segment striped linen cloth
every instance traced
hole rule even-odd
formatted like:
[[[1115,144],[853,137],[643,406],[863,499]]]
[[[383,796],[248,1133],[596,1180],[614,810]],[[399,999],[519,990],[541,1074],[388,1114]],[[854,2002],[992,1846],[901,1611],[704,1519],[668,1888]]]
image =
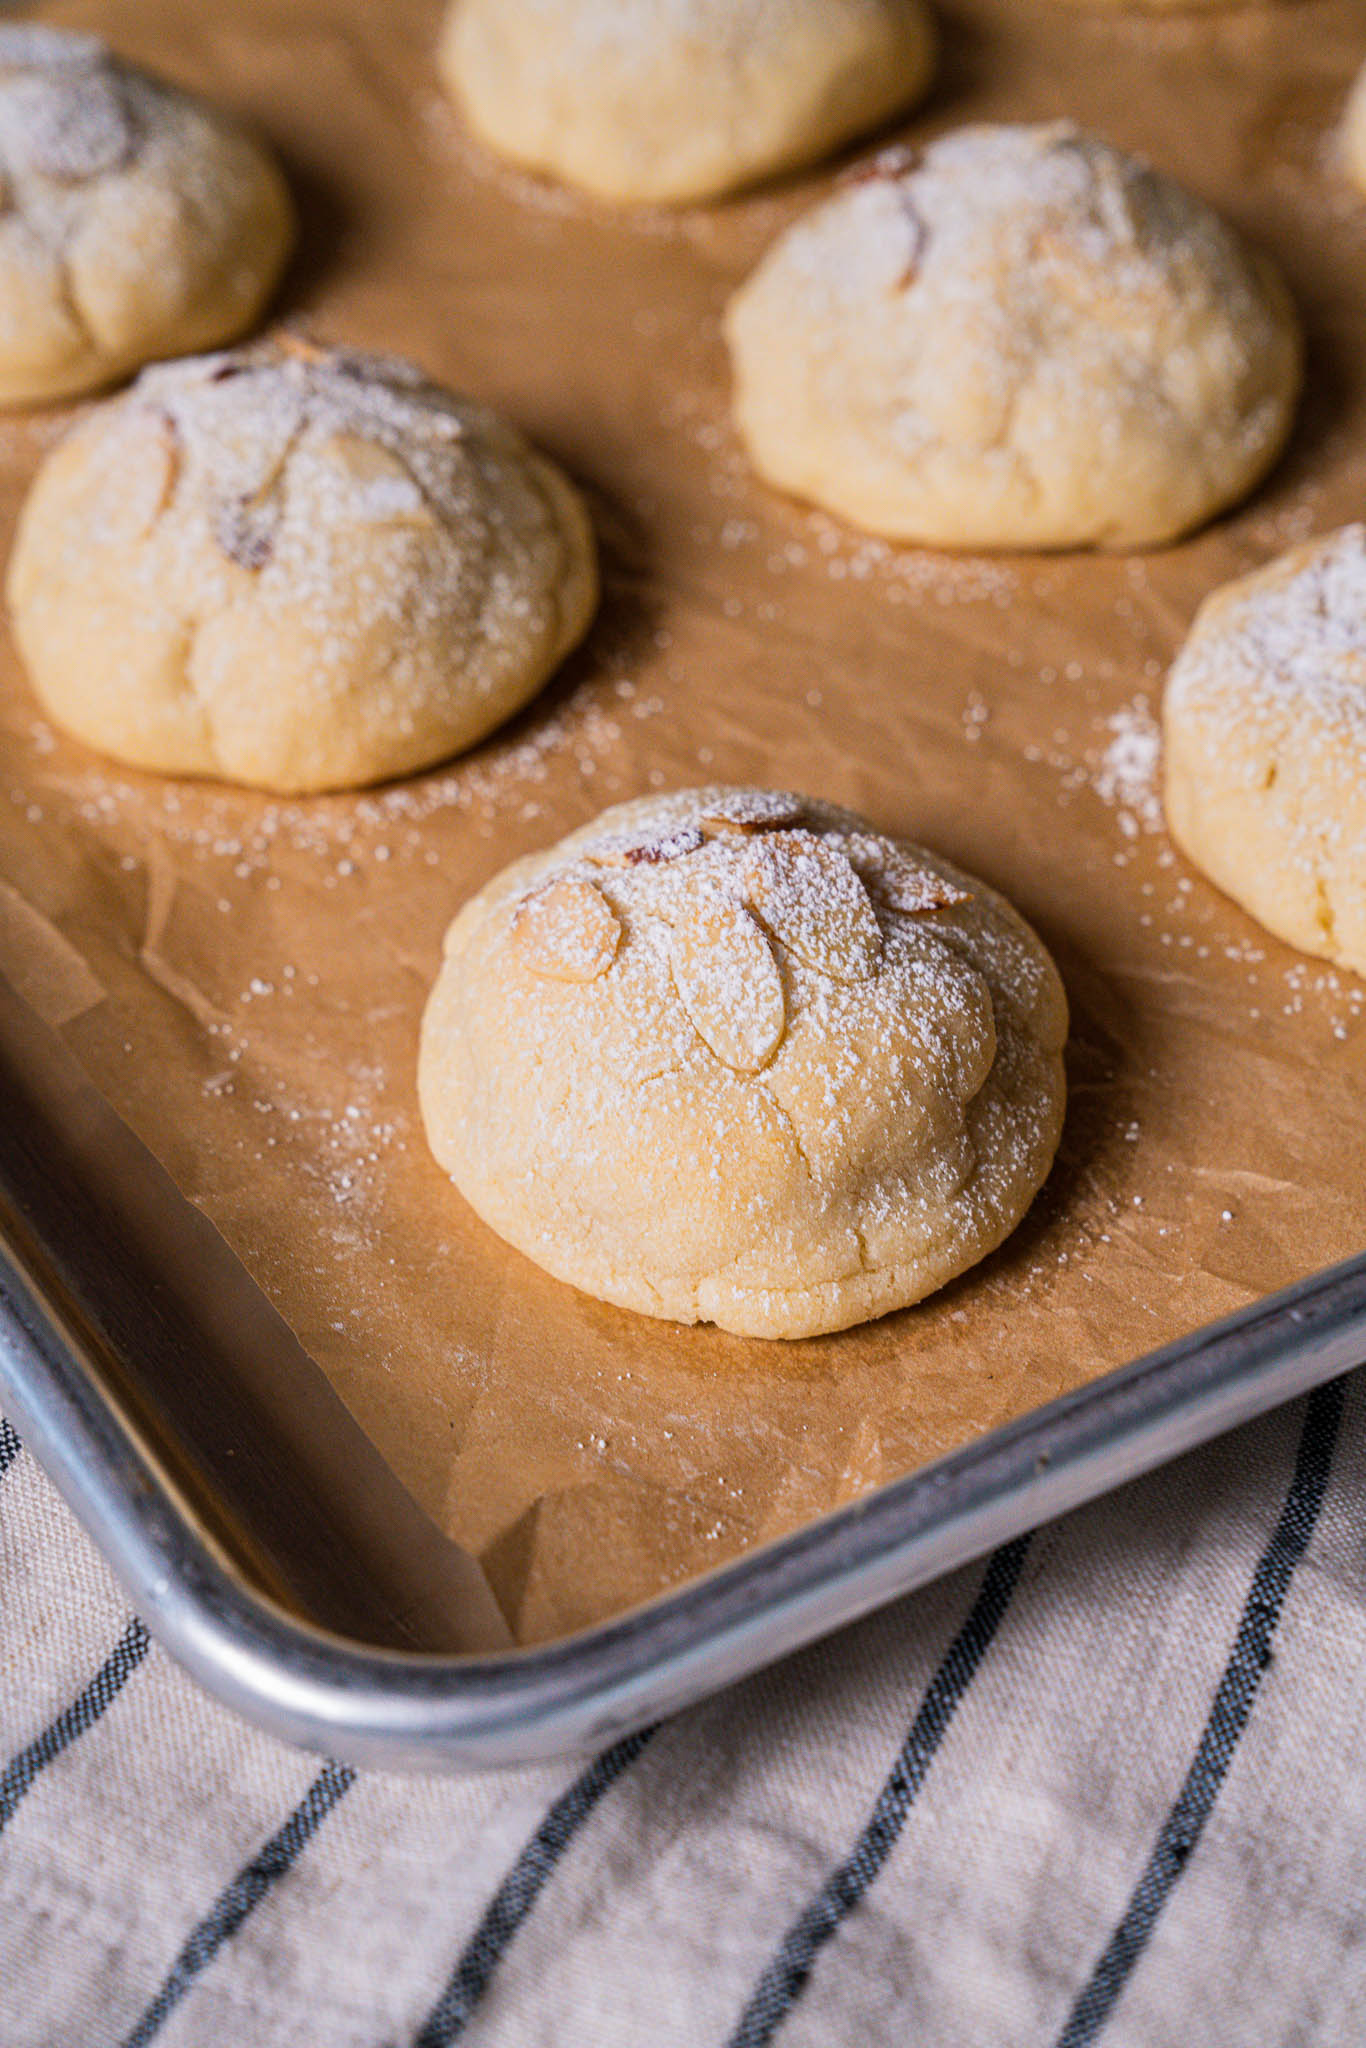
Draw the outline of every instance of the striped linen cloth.
[[[201,1694],[150,1640],[13,1431],[0,1432],[0,2042],[13,2048],[439,2048],[459,2040],[526,2048],[1084,2048],[1298,2048],[1366,2039],[1366,1372],[1318,1392],[590,1761],[419,1781],[357,1772],[280,1747]]]

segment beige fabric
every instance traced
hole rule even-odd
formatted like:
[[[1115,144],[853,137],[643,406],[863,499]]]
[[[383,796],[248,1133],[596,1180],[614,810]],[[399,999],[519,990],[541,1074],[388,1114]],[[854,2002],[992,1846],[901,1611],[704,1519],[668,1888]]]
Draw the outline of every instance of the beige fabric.
[[[1000,1625],[946,1729],[880,1875],[823,1948],[774,2037],[781,2046],[1052,2048],[1136,1887],[1195,1755],[1303,1442],[1300,1403],[1038,1534]],[[463,2039],[506,2048],[724,2048],[778,1944],[860,1834],[983,1577],[975,1568],[910,1598],[676,1719],[622,1773],[575,1834],[475,2001]],[[1366,1418],[1359,1376],[1350,1389],[1323,1510],[1285,1594],[1273,1646],[1217,1801],[1100,2035],[1109,2048],[1257,2042],[1260,2048],[1338,2048],[1366,2023],[1366,1969],[1355,1933],[1366,1868],[1358,1736],[1366,1690],[1366,1603],[1359,1566]],[[41,1772],[0,1836],[0,1963],[6,2048],[109,2048],[132,2033],[195,1926],[307,1795],[321,1767],[255,1733],[196,1691],[154,1646],[97,1723]],[[580,1767],[558,1765],[432,1780],[362,1774],[189,1984],[154,2038],[166,2048],[412,2047],[505,1874]],[[0,1738],[9,1756],[33,1740],[104,1659],[128,1620],[116,1588],[25,1452],[0,1484]]]

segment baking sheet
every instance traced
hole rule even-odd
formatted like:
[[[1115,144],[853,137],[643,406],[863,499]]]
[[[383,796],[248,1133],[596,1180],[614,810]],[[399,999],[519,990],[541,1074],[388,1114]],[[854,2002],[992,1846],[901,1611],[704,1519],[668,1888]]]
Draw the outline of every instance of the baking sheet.
[[[162,0],[42,8],[42,18],[105,30],[121,49],[250,113],[278,142],[300,192],[308,238],[279,310],[327,339],[407,352],[438,377],[502,406],[585,484],[603,545],[606,601],[588,645],[517,723],[457,764],[362,797],[283,801],[112,770],[44,725],[6,644],[0,669],[0,963],[241,1257],[411,1493],[484,1567],[519,1638],[543,1641],[626,1608],[1366,1242],[1366,984],[1280,947],[1184,865],[1160,830],[1154,714],[1166,665],[1208,587],[1366,508],[1366,212],[1334,177],[1324,143],[1366,39],[1354,0],[1308,0],[1173,20],[1021,0],[958,0],[944,7],[945,75],[931,106],[896,131],[920,138],[967,118],[1075,117],[1182,176],[1274,251],[1292,281],[1310,332],[1310,391],[1288,458],[1250,507],[1190,544],[1148,558],[948,558],[871,542],[752,484],[729,427],[718,315],[728,293],[783,223],[829,188],[829,170],[718,207],[619,216],[495,165],[465,138],[434,87],[429,0],[261,0],[186,10]],[[628,795],[715,778],[805,788],[933,845],[1011,894],[1056,951],[1072,1000],[1071,1103],[1059,1164],[1028,1220],[998,1255],[927,1304],[850,1333],[787,1346],[653,1323],[578,1296],[505,1247],[467,1212],[425,1152],[412,1080],[418,1020],[448,917],[497,868]],[[0,421],[0,524],[8,531],[29,476],[70,412]]]

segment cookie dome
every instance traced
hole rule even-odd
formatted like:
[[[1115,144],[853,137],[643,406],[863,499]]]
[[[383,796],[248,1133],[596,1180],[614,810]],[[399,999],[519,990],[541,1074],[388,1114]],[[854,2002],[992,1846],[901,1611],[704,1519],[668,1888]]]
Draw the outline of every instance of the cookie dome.
[[[783,792],[710,788],[632,802],[498,876],[456,917],[424,1019],[418,1082],[434,1155],[484,1221],[553,1274],[613,1303],[682,1322],[709,1320],[746,1335],[797,1337],[835,1330],[914,1301],[979,1260],[1013,1229],[1048,1171],[1061,1132],[1066,1005],[1054,965],[1036,936],[999,895],[924,850],[879,835],[853,815]]]
[[[708,198],[822,157],[920,96],[930,80],[934,50],[932,18],[925,0],[453,0],[438,51],[441,71],[468,124],[499,154],[616,202],[673,202]]]
[[[1141,162],[1068,126],[963,128],[924,151],[888,153],[782,236],[731,302],[725,322],[734,366],[736,423],[758,469],[769,481],[878,533],[923,544],[980,548],[1140,547],[1170,541],[1243,496],[1269,467],[1287,436],[1300,383],[1301,343],[1295,312],[1274,270],[1205,205]]]
[[[275,286],[294,239],[294,213],[285,182],[266,148],[227,115],[121,61],[94,37],[33,25],[0,25],[0,405],[32,404],[95,389],[156,358],[188,353],[232,340],[252,324]]]
[[[586,511],[568,480],[490,409],[452,396],[405,362],[286,342],[156,368],[80,424],[43,464],[22,513],[7,583],[16,639],[36,691],[56,722],[97,749],[132,765],[295,792],[359,785],[410,772],[467,747],[527,701],[585,631],[596,600],[595,550]]]
[[[1357,524],[1299,546],[1267,566],[1214,592],[1202,607],[1170,675],[1164,701],[1164,795],[1167,818],[1175,840],[1198,866],[1260,922],[1290,944],[1366,973],[1366,527]]]

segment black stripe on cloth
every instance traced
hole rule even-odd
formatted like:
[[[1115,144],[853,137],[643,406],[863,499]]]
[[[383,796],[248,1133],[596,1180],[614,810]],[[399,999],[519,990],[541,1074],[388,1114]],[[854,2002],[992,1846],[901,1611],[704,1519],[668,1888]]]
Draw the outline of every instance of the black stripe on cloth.
[[[157,2034],[203,1970],[234,1935],[274,1885],[287,1874],[331,1810],[349,1790],[357,1775],[355,1769],[329,1760],[280,1829],[237,1874],[190,1933],[155,1997],[125,2040],[121,2048],[142,2048]]]
[[[1309,1543],[1325,1497],[1345,1400],[1342,1382],[1318,1389],[1309,1400],[1291,1483],[1276,1527],[1256,1568],[1231,1652],[1187,1777],[1159,1833],[1153,1852],[1123,1915],[1075,2003],[1056,2048],[1090,2048],[1106,2024],[1148,1942],[1157,1921],[1200,1838],[1249,1719],[1261,1678],[1271,1658],[1272,1639],[1293,1577]]]
[[[854,1848],[795,1921],[761,1975],[729,2041],[728,2048],[767,2048],[806,1986],[819,1953],[875,1881],[899,1837],[909,1811],[923,1785],[938,1748],[1008,1608],[1020,1576],[1029,1540],[1026,1536],[1001,1547],[991,1557],[976,1600],[930,1682],[910,1730]]]
[[[28,1746],[16,1755],[0,1776],[0,1832],[7,1825],[42,1770],[91,1728],[102,1716],[148,1652],[149,1638],[143,1622],[134,1618],[103,1665],[74,1701]]]
[[[20,1439],[7,1418],[0,1417],[0,1478],[2,1478],[17,1457],[22,1447]]]
[[[461,2036],[483,1997],[500,1960],[531,1911],[567,1847],[610,1786],[641,1753],[657,1731],[654,1725],[625,1738],[601,1754],[552,1806],[503,1879],[440,1996],[415,2038],[413,2048],[447,2048]]]

